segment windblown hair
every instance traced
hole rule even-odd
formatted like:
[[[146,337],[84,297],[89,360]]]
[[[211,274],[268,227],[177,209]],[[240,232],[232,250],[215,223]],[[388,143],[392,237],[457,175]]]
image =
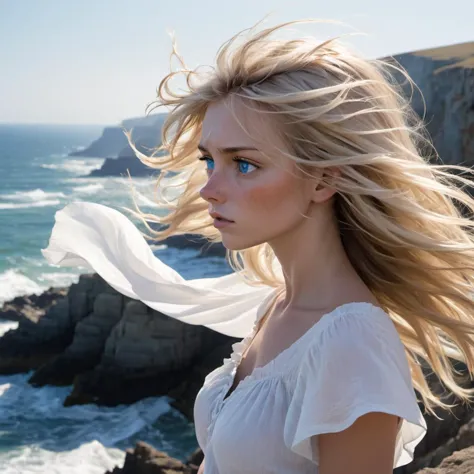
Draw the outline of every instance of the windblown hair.
[[[162,171],[156,186],[163,190],[162,178],[170,171],[174,177],[166,186],[171,188],[178,179],[183,191],[174,199],[161,199],[160,205],[168,212],[162,217],[143,213],[136,204],[136,215],[144,222],[153,240],[162,240],[172,235],[189,233],[201,235],[210,242],[220,242],[220,232],[213,227],[206,202],[198,194],[208,178],[205,168],[197,161],[203,118],[209,105],[223,100],[232,111],[236,101],[257,112],[267,120],[273,120],[287,148],[274,151],[294,161],[301,170],[338,168],[341,174],[323,174],[324,183],[335,189],[334,206],[344,247],[354,268],[394,322],[406,350],[414,385],[426,409],[436,416],[435,406],[450,410],[454,406],[434,391],[425,378],[424,369],[432,370],[445,388],[463,402],[471,402],[474,391],[462,384],[456,361],[464,362],[471,380],[474,372],[474,308],[473,293],[474,275],[473,200],[465,190],[472,182],[462,175],[471,171],[465,167],[434,164],[438,159],[420,120],[414,113],[400,85],[400,78],[414,85],[406,72],[392,61],[363,59],[342,45],[338,39],[320,42],[307,37],[298,39],[274,39],[273,32],[300,21],[292,21],[256,32],[255,27],[235,35],[218,50],[215,67],[206,73],[187,69],[173,42],[171,57],[179,60],[182,69],[168,74],[158,86],[156,106],[168,106],[169,113],[162,129],[162,145],[149,157],[138,151],[127,132],[128,140],[140,160],[151,167]],[[243,250],[226,252],[229,262],[251,285],[266,285],[281,289],[283,282],[274,253],[267,243]],[[188,91],[179,93],[172,90],[171,82],[177,75],[184,75]],[[147,224],[151,221],[163,224],[162,230],[156,232]],[[242,124],[246,133],[252,136],[252,130]]]

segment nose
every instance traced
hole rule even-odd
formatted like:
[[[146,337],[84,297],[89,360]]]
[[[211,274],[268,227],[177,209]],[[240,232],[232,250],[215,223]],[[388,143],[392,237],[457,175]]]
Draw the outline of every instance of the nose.
[[[222,173],[218,173],[214,171],[203,188],[199,192],[200,196],[207,202],[224,202],[226,198],[225,195],[225,185]]]

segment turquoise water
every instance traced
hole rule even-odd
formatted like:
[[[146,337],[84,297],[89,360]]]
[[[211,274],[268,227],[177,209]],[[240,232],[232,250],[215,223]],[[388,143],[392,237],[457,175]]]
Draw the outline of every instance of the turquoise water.
[[[47,246],[56,211],[75,200],[93,201],[117,208],[133,206],[125,178],[80,178],[103,164],[104,158],[67,157],[70,152],[85,147],[102,134],[101,126],[0,125],[0,297],[0,303],[19,295],[38,293],[51,286],[67,285],[78,280],[81,269],[49,266],[39,251]],[[28,374],[0,377],[0,474],[62,473],[103,474],[106,470],[123,463],[125,449],[141,439],[183,461],[197,446],[193,425],[169,405],[169,399],[165,397],[145,399],[133,405],[113,408],[100,408],[92,405],[64,408],[62,404],[71,387],[44,387],[36,390],[27,384]],[[178,271],[186,278],[221,275],[231,271],[221,258],[200,259],[200,265],[192,265],[197,251],[171,249],[156,247],[155,252],[163,261]],[[149,179],[134,179],[139,204],[148,212],[158,212],[153,203],[153,182]],[[12,323],[0,321],[0,334],[13,327]]]

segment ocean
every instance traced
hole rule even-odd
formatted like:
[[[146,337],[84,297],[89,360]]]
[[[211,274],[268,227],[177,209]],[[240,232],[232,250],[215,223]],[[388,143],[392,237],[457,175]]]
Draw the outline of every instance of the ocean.
[[[55,125],[20,125],[0,124],[0,304],[17,296],[41,292],[52,286],[65,286],[77,281],[82,269],[50,266],[41,254],[41,249],[47,247],[55,212],[72,201],[91,201],[117,208],[124,207],[133,208],[128,179],[120,177],[81,178],[102,165],[104,158],[67,157],[69,153],[85,147],[102,134],[103,126]],[[37,473],[60,474],[101,474],[117,465],[122,466],[126,448],[132,447],[137,440],[143,440],[183,461],[197,448],[194,427],[183,415],[169,405],[170,399],[166,397],[147,398],[132,405],[111,408],[89,405],[63,408],[62,403],[72,387],[53,387],[33,388],[26,383],[31,373],[0,377],[0,474],[28,474]],[[199,265],[192,265],[198,251],[189,249],[174,249],[158,245],[152,247],[156,255],[187,279],[223,275],[231,271],[223,259],[215,256],[201,259]],[[153,201],[153,182],[150,178],[133,179],[137,201],[144,211],[159,213]],[[15,323],[0,320],[0,335],[16,327]]]

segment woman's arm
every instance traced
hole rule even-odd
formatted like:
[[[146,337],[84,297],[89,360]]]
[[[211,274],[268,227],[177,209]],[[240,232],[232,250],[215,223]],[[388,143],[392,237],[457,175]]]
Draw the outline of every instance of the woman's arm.
[[[199,468],[197,474],[204,474],[204,467],[205,459],[203,459],[202,463],[201,463]]]
[[[342,473],[349,474],[392,474],[399,417],[379,412],[372,412],[358,418],[351,426],[344,431],[313,436],[311,440],[313,452],[317,446],[319,450],[319,474],[338,474]]]

